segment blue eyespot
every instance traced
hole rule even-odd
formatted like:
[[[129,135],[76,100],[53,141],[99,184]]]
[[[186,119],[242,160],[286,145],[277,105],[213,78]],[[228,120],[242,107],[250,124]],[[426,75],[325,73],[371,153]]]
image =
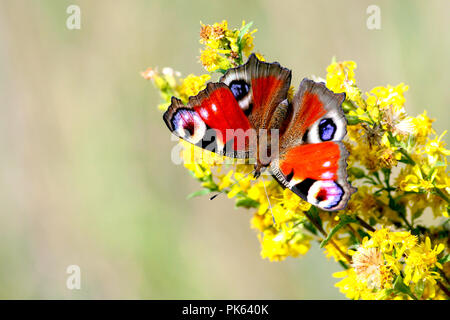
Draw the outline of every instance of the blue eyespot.
[[[250,89],[248,84],[243,80],[234,80],[230,83],[229,87],[232,92],[234,96],[238,101],[246,96]]]
[[[322,141],[328,141],[332,140],[336,131],[336,126],[332,119],[330,118],[325,118],[327,119],[322,119],[319,124],[319,136]]]

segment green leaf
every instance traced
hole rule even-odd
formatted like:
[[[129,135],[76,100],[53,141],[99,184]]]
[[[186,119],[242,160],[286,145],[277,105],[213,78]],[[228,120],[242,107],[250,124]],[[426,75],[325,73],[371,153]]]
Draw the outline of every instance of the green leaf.
[[[417,297],[413,294],[412,293],[409,287],[410,286],[405,285],[403,279],[401,275],[398,275],[398,276],[394,282],[394,289],[399,292],[406,294],[411,297],[415,300],[417,300]]]
[[[436,167],[442,167],[446,166],[445,162],[441,161],[438,161],[436,162],[434,167],[438,168]]]
[[[436,167],[435,167],[431,169],[428,174],[426,178],[428,180],[430,180],[432,175],[433,175],[436,170]]]
[[[359,179],[365,177],[365,172],[361,169],[356,167],[352,167],[348,169],[348,172],[355,177]]]
[[[406,217],[406,209],[405,205],[401,203],[393,198],[390,198],[389,201],[389,206],[391,209],[400,213],[402,217]]]
[[[361,229],[358,229],[357,231],[360,236],[360,237],[364,239],[366,237],[370,238],[370,235],[368,233]]]
[[[417,298],[419,299],[421,298],[424,291],[425,285],[425,281],[422,280],[418,282],[415,287],[414,292]]]
[[[346,115],[347,121],[349,126],[350,125],[355,125],[362,122],[357,116],[354,116]]]
[[[308,214],[311,219],[315,221],[318,225],[322,227],[322,221],[319,215],[319,211],[318,211],[317,207],[313,206],[304,214]]]
[[[237,41],[239,48],[241,48],[241,43],[242,39],[247,32],[248,32],[250,28],[253,24],[253,21],[250,22],[242,27],[240,30]]]
[[[423,214],[424,210],[424,208],[420,209],[414,212],[412,216],[412,219],[413,221],[417,219]]]
[[[402,293],[408,294],[410,291],[409,287],[405,285],[403,279],[401,275],[398,275],[395,281],[394,282],[394,289]]]
[[[228,71],[227,70],[219,68],[219,69],[214,70],[214,72],[218,72],[219,73],[224,74]]]
[[[259,203],[259,202],[254,200],[250,198],[243,198],[245,199],[240,199],[236,201],[235,205],[236,209],[237,207],[252,208],[258,208],[260,204]]]
[[[331,231],[328,235],[327,238],[322,241],[320,245],[321,248],[325,246],[330,240],[334,234],[347,224],[357,222],[357,219],[351,216],[345,215],[340,216],[341,220],[340,221]]]
[[[349,270],[349,266],[345,263],[343,261],[339,260],[338,262],[343,268],[347,270],[348,268]]]
[[[450,254],[448,254],[442,258],[437,261],[442,264],[446,263],[450,261]]]
[[[190,199],[198,196],[202,196],[207,194],[211,192],[209,189],[202,189],[197,191],[196,191],[192,193],[187,196],[187,199]]]
[[[347,113],[351,110],[355,109],[355,107],[352,103],[351,101],[347,100],[346,100],[342,103],[342,107],[345,113]]]
[[[317,235],[318,235],[318,231],[317,230],[309,221],[305,221],[303,225],[305,228],[306,229],[312,233],[312,234]]]

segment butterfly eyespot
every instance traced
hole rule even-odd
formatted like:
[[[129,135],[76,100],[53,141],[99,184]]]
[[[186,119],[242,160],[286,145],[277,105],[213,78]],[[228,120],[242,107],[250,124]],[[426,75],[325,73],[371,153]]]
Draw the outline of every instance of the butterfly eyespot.
[[[192,143],[196,143],[202,139],[205,134],[206,130],[206,125],[200,117],[195,111],[186,109],[179,109],[173,116],[172,120],[172,124],[178,136]]]
[[[249,85],[243,80],[233,80],[229,85],[229,87],[232,92],[234,96],[238,101],[244,98],[248,93],[250,89]]]
[[[185,136],[186,137],[190,137],[195,134],[194,133],[195,126],[193,122],[187,122],[183,128]]]
[[[338,205],[341,201],[344,195],[344,191],[342,187],[336,182],[332,180],[318,180],[313,183],[310,187],[308,191],[307,197],[307,201],[318,206],[321,208],[328,210],[332,209]]]
[[[319,124],[319,136],[322,141],[329,141],[333,139],[336,131],[336,125],[332,119],[330,118],[325,118],[327,119],[322,119]]]

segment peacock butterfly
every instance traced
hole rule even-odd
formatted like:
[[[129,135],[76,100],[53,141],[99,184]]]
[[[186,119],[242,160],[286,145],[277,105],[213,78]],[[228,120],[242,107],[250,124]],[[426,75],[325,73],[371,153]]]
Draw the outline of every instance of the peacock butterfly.
[[[262,62],[253,53],[245,64],[228,70],[217,83],[210,83],[197,95],[189,98],[188,104],[184,105],[179,99],[172,97],[171,104],[163,116],[164,121],[173,134],[191,143],[219,154],[238,158],[255,159],[254,177],[258,177],[267,167],[280,185],[291,190],[303,199],[324,210],[331,211],[344,209],[351,195],[356,191],[347,180],[346,163],[348,153],[342,142],[345,135],[347,122],[341,105],[345,98],[345,93],[335,94],[324,85],[305,78],[290,103],[287,98],[291,80],[291,71],[277,63]]]

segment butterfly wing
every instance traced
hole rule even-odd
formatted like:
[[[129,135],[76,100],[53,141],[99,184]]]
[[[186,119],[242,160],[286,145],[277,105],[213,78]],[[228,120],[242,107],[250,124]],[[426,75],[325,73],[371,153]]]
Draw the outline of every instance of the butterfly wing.
[[[187,105],[184,105],[181,100],[173,97],[170,105],[163,116],[164,121],[172,133],[181,138],[204,149],[215,152],[219,154],[239,158],[244,158],[248,157],[249,146],[251,137],[248,133],[251,126],[249,121],[240,107],[229,87],[222,83],[209,83],[205,89],[200,92],[197,96],[190,97]]]
[[[269,63],[260,61],[253,53],[246,63],[236,68],[229,69],[219,81],[224,83],[230,88],[240,107],[248,118],[253,129],[267,129],[274,112],[277,107],[282,101],[286,99],[291,80],[291,70],[282,67],[277,63]]]
[[[345,135],[347,122],[341,106],[346,94],[336,94],[326,88],[323,83],[317,83],[311,80],[303,79],[298,92],[294,97],[292,104],[292,117],[280,140],[280,151],[279,158],[272,161],[271,166],[271,171],[280,184],[288,188],[305,200],[327,211],[341,210],[345,207],[352,193],[356,191],[347,181],[346,162],[348,153],[341,141]]]

